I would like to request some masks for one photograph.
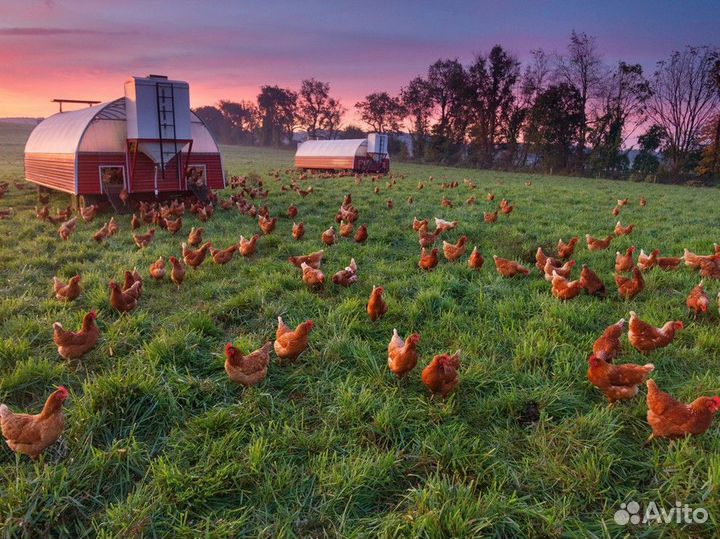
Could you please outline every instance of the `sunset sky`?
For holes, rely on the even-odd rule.
[[[107,100],[122,96],[122,84],[128,75],[164,74],[190,82],[192,106],[213,104],[220,99],[254,99],[260,85],[270,83],[297,89],[302,78],[313,77],[330,82],[332,91],[352,113],[352,105],[369,92],[384,90],[394,93],[413,76],[425,73],[429,64],[441,57],[457,57],[468,63],[476,52],[484,52],[498,42],[524,60],[532,47],[561,52],[572,28],[595,36],[606,61],[641,62],[650,72],[656,61],[687,44],[719,44],[720,1],[575,1],[391,1],[244,1],[76,0],[0,0],[0,116],[44,116],[57,112],[52,97]]]

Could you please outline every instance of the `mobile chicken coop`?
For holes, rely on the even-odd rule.
[[[388,150],[388,140],[386,134],[370,133],[366,139],[328,140],[309,140],[302,143],[298,146],[295,157],[295,168],[314,170],[349,170],[357,172],[384,173],[389,172],[390,164]]]
[[[147,77],[131,77],[125,84],[125,96],[115,100],[75,111],[57,113],[38,124],[31,134],[25,146],[25,179],[41,187],[68,193],[85,199],[79,202],[91,203],[107,200],[118,210],[121,206],[119,195],[124,188],[131,197],[158,196],[171,193],[194,192],[204,199],[208,188],[220,189],[225,186],[222,158],[218,146],[202,120],[190,110],[188,82],[170,80],[166,76],[151,75]]]

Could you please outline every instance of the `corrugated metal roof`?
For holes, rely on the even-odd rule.
[[[68,154],[74,154],[88,125],[105,107],[116,102],[108,102],[75,111],[58,113],[42,121],[31,133],[25,147],[25,153]]]
[[[36,126],[30,135],[25,147],[25,153],[62,154],[74,154],[78,151],[89,152],[124,152],[127,133],[125,106],[125,97],[76,111],[59,113],[49,117]],[[211,153],[220,152],[212,136],[200,119],[191,111],[191,130],[193,141],[193,152]]]
[[[322,156],[323,157],[345,157],[364,156],[367,152],[367,139],[348,139],[344,140],[309,140],[302,143],[297,147],[296,157]]]

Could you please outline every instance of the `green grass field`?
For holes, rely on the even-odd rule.
[[[656,326],[672,318],[687,322],[672,345],[650,355],[660,387],[685,400],[720,393],[720,326],[715,298],[720,286],[710,281],[711,314],[693,323],[684,302],[699,276],[687,270],[648,273],[646,291],[629,303],[618,299],[612,277],[615,250],[631,245],[679,256],[684,248],[707,254],[717,240],[717,190],[396,164],[394,170],[407,176],[389,190],[385,181],[311,180],[316,193],[303,199],[293,192],[283,192],[267,172],[292,164],[290,152],[224,147],[229,174],[260,173],[272,192],[266,203],[280,219],[276,232],[259,240],[257,256],[218,266],[209,261],[188,276],[179,293],[171,283],[147,281],[137,310],[124,317],[110,309],[107,283],[137,265],[143,274],[158,256],[180,255],[180,243],[197,220],[186,213],[183,231],[174,238],[162,230],[144,252],[134,247],[127,215],[120,218],[121,233],[99,246],[90,237],[109,216],[79,226],[68,242],[59,241],[55,228],[34,218],[34,193],[12,188],[0,205],[15,207],[16,217],[0,222],[0,399],[14,410],[37,411],[57,384],[69,387],[64,438],[37,462],[16,458],[3,443],[0,449],[0,523],[3,537],[259,537],[401,537],[710,537],[720,517],[720,443],[717,426],[700,438],[642,446],[647,436],[645,388],[635,400],[608,409],[606,398],[586,381],[587,355],[604,328],[633,310]],[[530,263],[538,244],[551,251],[560,237],[609,234],[617,220],[609,213],[618,197],[632,200],[619,219],[638,226],[631,236],[618,239],[609,250],[591,254],[581,241],[576,252],[578,264],[588,263],[608,285],[607,301],[585,296],[560,304],[534,269],[531,278],[501,279],[492,265],[493,254]],[[293,365],[271,364],[266,382],[246,390],[229,382],[223,369],[223,345],[231,340],[246,352],[273,338],[278,314],[293,325],[310,317],[316,322],[309,350]],[[322,266],[328,278],[356,257],[360,281],[346,290],[329,284],[320,292],[309,292],[285,258],[321,249],[320,233],[332,223],[343,194],[349,192],[370,230],[364,247],[346,239],[328,249]],[[417,268],[419,246],[410,226],[414,216],[460,220],[458,229],[445,235],[452,242],[465,233],[487,258],[479,273],[443,260],[432,274]],[[705,525],[617,526],[612,519],[621,502],[634,501],[671,508],[676,500],[710,511]],[[80,363],[65,363],[51,340],[53,321],[75,328],[90,309],[97,309],[102,340]],[[429,399],[419,373],[434,354],[463,349],[460,387],[447,401]],[[400,383],[387,370],[387,345],[393,330],[421,333],[419,367]],[[207,239],[222,248],[257,231],[257,222],[234,211],[219,211],[205,226]],[[3,130],[0,181],[22,178],[22,142]],[[70,306],[54,301],[50,279],[82,273],[83,294]],[[491,226],[481,222],[488,190],[515,203],[515,212]],[[364,310],[373,284],[385,286],[389,312],[374,324]],[[307,226],[305,240],[294,243],[285,211],[294,202]],[[622,363],[647,361],[626,343]],[[460,180],[458,189],[440,190],[440,181]],[[439,207],[443,194],[456,203],[452,210]],[[66,198],[54,196],[50,207],[66,206]],[[474,192],[461,183],[464,177],[478,183]],[[463,204],[472,193],[479,198],[476,207]],[[640,194],[649,199],[647,208],[637,206]],[[396,208],[386,211],[386,199],[393,198]]]

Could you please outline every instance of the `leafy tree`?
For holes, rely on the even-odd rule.
[[[319,130],[329,131],[329,137],[333,138],[338,129],[345,110],[337,99],[330,97],[330,84],[311,78],[302,81],[297,103],[297,114],[299,126],[306,130],[311,139],[317,139]]]
[[[701,175],[713,175],[720,178],[720,110],[714,118],[707,125],[702,133],[702,138],[706,145],[703,151],[702,158],[697,171]],[[715,58],[711,71],[711,85],[720,96],[720,53],[715,53]]]
[[[430,87],[430,93],[437,110],[438,120],[432,128],[432,144],[430,150],[430,157],[437,160],[451,161],[456,159],[466,140],[467,128],[469,124],[469,117],[467,111],[467,104],[470,96],[467,71],[457,59],[437,61],[429,67],[427,79]]]
[[[297,99],[297,94],[291,90],[273,86],[261,86],[261,91],[257,98],[260,121],[260,141],[262,145],[267,146],[273,145],[279,147],[285,138],[291,139],[296,117]]]
[[[566,83],[551,86],[539,95],[530,113],[526,135],[526,139],[533,145],[541,160],[543,167],[549,171],[568,170],[572,164],[571,159],[574,149],[579,143],[584,115],[582,107],[582,97],[575,87]]]
[[[429,82],[425,79],[421,77],[416,77],[405,87],[401,89],[400,96],[403,107],[410,121],[410,131],[413,143],[413,155],[417,158],[423,158],[425,155],[425,145],[430,129],[430,124],[434,103]]]
[[[245,101],[240,102],[236,102],[221,100],[218,104],[218,109],[236,131],[236,136],[243,142],[248,143],[252,143],[254,139],[254,134],[258,127],[258,109],[253,103]]]
[[[350,124],[346,126],[343,130],[338,133],[338,138],[343,139],[355,139],[366,138],[367,134],[363,129],[358,126]]]
[[[211,106],[205,106],[194,109],[194,113],[200,118],[219,143],[230,144],[236,144],[238,141],[234,127],[230,121],[226,118],[218,108]]]
[[[496,44],[487,57],[479,55],[468,69],[468,83],[471,97],[469,103],[472,124],[471,129],[472,144],[478,161],[481,166],[489,168],[494,163],[495,146],[501,142],[501,135],[506,132],[515,101],[514,88],[519,78],[519,63],[516,58],[510,55],[500,46]]]
[[[663,127],[667,137],[664,154],[672,173],[676,174],[687,171],[694,153],[698,151],[701,131],[714,116],[720,103],[720,96],[713,83],[713,72],[718,51],[709,47],[695,47],[689,46],[685,50],[673,52],[669,58],[658,62],[652,85],[653,95],[649,102],[649,115],[653,122]]]
[[[656,154],[663,145],[666,139],[666,134],[664,129],[661,125],[654,124],[642,135],[638,137],[639,151],[633,162],[632,169],[632,174],[640,179],[644,179],[649,175],[653,175],[657,173],[660,163]]]
[[[360,112],[361,118],[370,127],[372,131],[380,133],[393,132],[398,132],[400,129],[400,125],[405,113],[399,98],[390,96],[387,92],[371,93],[362,101],[355,104],[355,108]]]

